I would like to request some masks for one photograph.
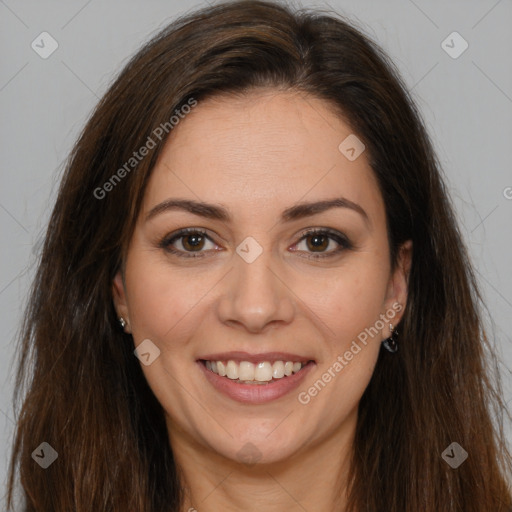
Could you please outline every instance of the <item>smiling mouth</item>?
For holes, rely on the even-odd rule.
[[[233,360],[221,361],[200,360],[201,363],[210,371],[235,383],[242,384],[265,385],[285,379],[290,376],[299,372],[306,366],[313,362],[312,360],[303,362],[297,361],[275,361],[272,363],[268,361],[263,361],[258,363],[254,363],[247,361],[242,361],[238,362]]]

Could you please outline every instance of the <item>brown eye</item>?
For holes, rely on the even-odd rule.
[[[321,234],[313,234],[306,237],[308,249],[314,251],[318,251],[323,252],[329,245],[330,238],[325,235]]]
[[[182,241],[182,245],[185,250],[190,251],[195,251],[200,250],[204,247],[205,237],[200,234],[191,234],[187,235],[181,237]]]
[[[206,232],[199,229],[193,229],[187,228],[164,238],[160,243],[160,247],[166,251],[181,257],[201,257],[206,256],[206,253],[213,249],[214,250],[216,246],[206,233]],[[211,246],[207,247],[208,242]]]
[[[299,242],[294,247],[294,251],[304,252],[309,253],[304,257],[315,259],[325,258],[337,255],[344,250],[354,248],[346,236],[339,232],[319,229],[320,230],[311,230],[303,234]]]

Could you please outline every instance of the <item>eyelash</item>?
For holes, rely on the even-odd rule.
[[[319,260],[317,259],[329,258],[337,255],[342,251],[348,249],[353,249],[353,246],[346,236],[336,231],[328,229],[321,229],[313,228],[305,231],[299,240],[295,245],[297,245],[309,236],[316,235],[326,235],[330,239],[339,244],[339,247],[326,253],[310,253],[316,255],[302,256],[308,259]],[[170,253],[183,258],[200,258],[205,257],[204,251],[198,252],[197,253],[178,250],[170,246],[176,241],[188,235],[197,234],[202,236],[213,242],[213,240],[209,237],[205,231],[199,228],[184,228],[176,233],[165,237],[159,244],[159,247]]]

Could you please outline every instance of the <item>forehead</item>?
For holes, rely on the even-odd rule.
[[[288,205],[303,200],[329,199],[340,194],[355,202],[362,202],[377,210],[383,207],[376,181],[364,152],[352,162],[340,149],[340,144],[350,136],[354,136],[349,125],[338,116],[328,102],[302,93],[264,90],[237,97],[225,95],[211,98],[200,103],[173,128],[149,180],[143,209],[147,211],[158,202],[173,197],[215,201],[237,211],[252,208],[274,208],[282,203]]]

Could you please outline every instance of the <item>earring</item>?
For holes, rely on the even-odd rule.
[[[123,330],[124,330],[126,326],[126,322],[124,318],[122,317],[121,316],[118,320],[120,325]]]
[[[388,338],[382,342],[383,345],[389,352],[394,353],[398,350],[398,344],[395,338],[396,331],[394,331],[393,325],[390,323],[389,325],[391,334],[389,338]]]

